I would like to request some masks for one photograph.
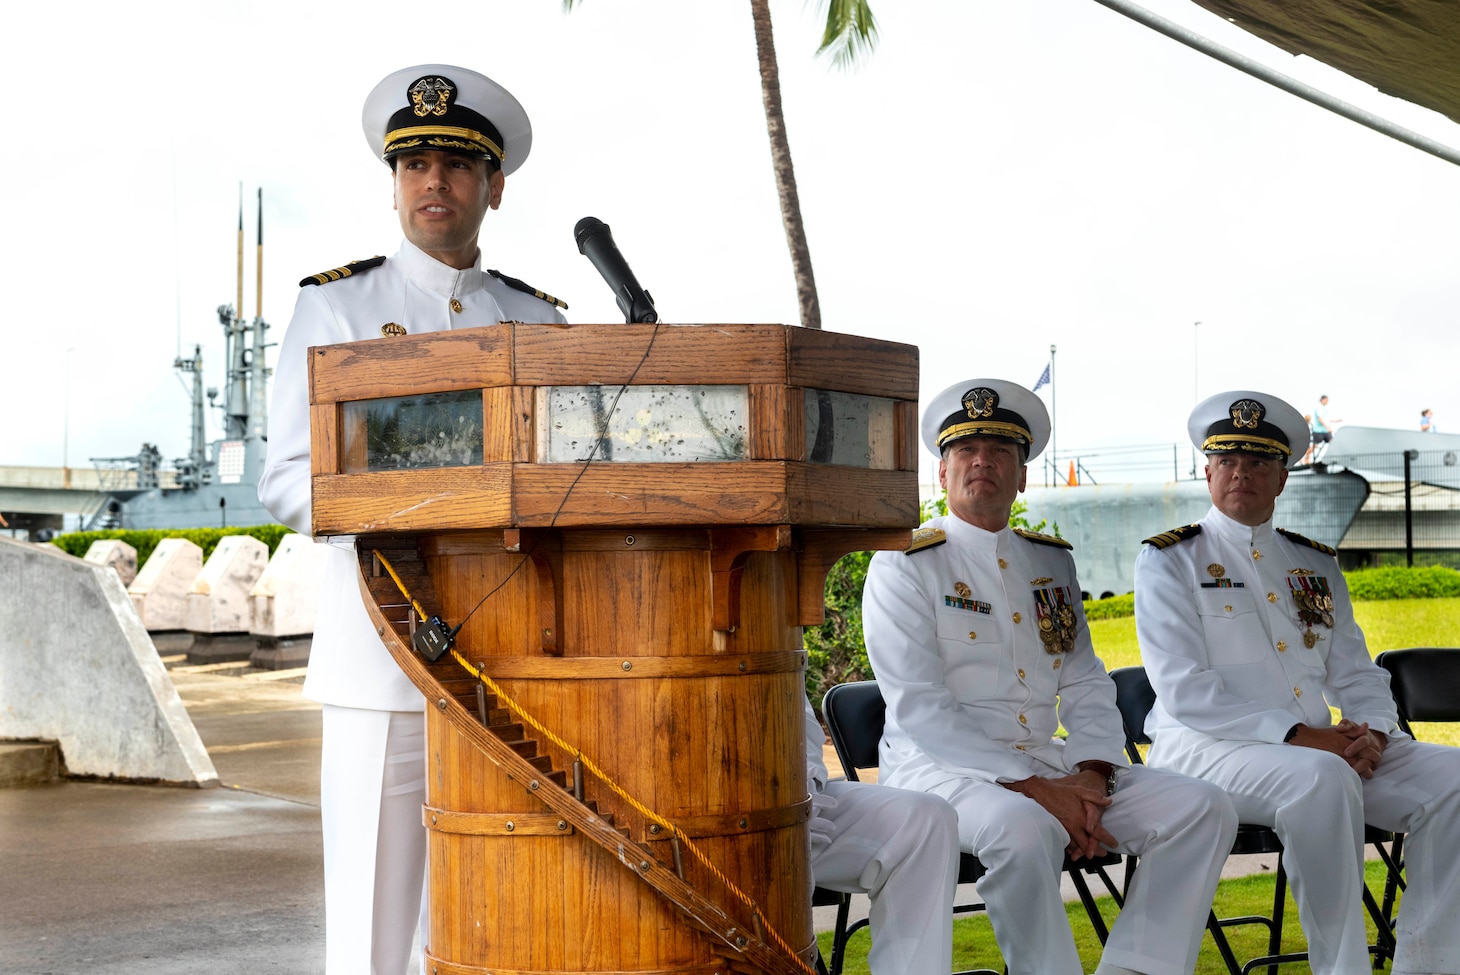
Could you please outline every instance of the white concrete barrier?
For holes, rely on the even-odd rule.
[[[133,605],[114,570],[58,552],[0,537],[0,738],[57,740],[68,773],[135,780],[158,780],[205,786],[218,785],[217,773]]]
[[[264,571],[269,559],[267,543],[248,535],[229,535],[221,539],[191,584],[187,596],[186,629],[199,634],[245,633],[249,631],[250,591]]]
[[[93,542],[89,547],[84,557],[86,562],[111,567],[118,575],[124,587],[128,586],[135,580],[137,573],[137,554],[135,548],[120,539],[101,539]]]
[[[276,639],[312,635],[316,618],[320,580],[324,570],[325,546],[304,535],[292,533],[283,537],[272,558],[250,592],[250,633],[264,639]]]
[[[145,628],[149,631],[181,630],[186,628],[187,612],[187,596],[203,565],[202,549],[191,541],[181,538],[166,538],[158,544],[136,578],[126,589]]]

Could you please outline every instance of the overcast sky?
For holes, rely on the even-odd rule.
[[[1098,477],[1114,445],[1185,443],[1185,416],[1196,400],[1226,388],[1265,389],[1308,411],[1321,392],[1347,423],[1414,429],[1427,406],[1443,431],[1460,431],[1457,228],[1460,224],[1460,168],[1373,133],[1219,64],[1088,0],[879,0],[880,47],[860,70],[847,74],[812,56],[820,32],[814,4],[772,0],[785,110],[826,328],[919,345],[924,395],[978,374],[1034,384],[1055,345],[1056,438],[1061,457],[1077,450]],[[13,98],[0,201],[7,225],[3,276],[8,341],[0,374],[0,465],[85,466],[89,457],[130,455],[150,441],[169,459],[188,452],[188,397],[171,361],[201,343],[209,385],[222,385],[222,340],[215,307],[235,301],[237,196],[242,183],[247,231],[244,313],[254,316],[255,190],[265,194],[264,315],[281,339],[302,276],[399,247],[387,167],[368,152],[358,119],[365,94],[391,70],[427,61],[466,64],[516,93],[534,122],[533,152],[482,229],[483,262],[565,299],[574,323],[621,320],[608,289],[572,244],[572,226],[586,214],[604,219],[667,323],[797,322],[795,294],[770,166],[748,3],[675,0],[587,0],[570,15],[554,0],[489,0],[463,7],[360,3],[139,3],[71,4],[60,24],[55,9],[29,3],[6,15],[0,75]],[[1460,145],[1460,126],[1261,43],[1183,0],[1149,0],[1149,8],[1450,145]]]

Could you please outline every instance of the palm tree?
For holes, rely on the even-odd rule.
[[[750,0],[772,161],[796,284],[801,326],[821,329],[821,315],[785,125],[768,0]],[[827,15],[822,41],[816,54],[830,56],[838,66],[849,67],[876,46],[876,27],[868,0],[821,0]],[[564,0],[565,9],[571,10],[577,0]]]
[[[751,0],[751,5],[772,160],[797,290],[800,321],[804,327],[821,329],[821,314],[784,119],[768,0]],[[876,29],[869,4],[864,0],[831,0],[827,6],[827,19],[818,55],[830,54],[838,65],[847,67],[855,63],[860,54],[871,51],[875,44]]]

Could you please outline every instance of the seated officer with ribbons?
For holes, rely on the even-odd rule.
[[[1460,929],[1454,922],[1460,881],[1460,749],[1416,742],[1400,732],[1387,672],[1373,664],[1332,548],[1273,526],[1274,505],[1307,441],[1307,426],[1296,408],[1266,393],[1241,390],[1214,395],[1194,409],[1187,425],[1193,443],[1207,455],[1206,475],[1213,506],[1201,521],[1148,539],[1135,565],[1137,631],[1142,655],[1157,700],[1146,727],[1153,739],[1148,763],[1204,779],[1224,789],[1242,822],[1267,825],[1280,836],[1315,975],[1359,975],[1370,970],[1361,899],[1364,824],[1406,833],[1407,887],[1398,918],[1394,975],[1460,973]]]
[[[873,557],[864,591],[864,624],[869,657],[888,709],[880,757],[881,783],[942,795],[957,810],[960,846],[978,857],[988,871],[978,884],[1010,975],[1079,975],[1083,972],[1059,890],[1064,859],[1097,855],[1105,849],[1141,857],[1127,900],[1105,947],[1098,975],[1192,973],[1217,880],[1235,833],[1237,817],[1219,788],[1167,772],[1127,766],[1113,683],[1093,650],[1068,542],[1009,527],[1011,506],[1026,484],[1026,462],[1044,448],[1051,427],[1042,401],[1027,389],[1001,380],[971,379],[944,390],[927,406],[922,425],[924,443],[936,455],[950,513],[920,527],[906,552],[879,552]]]

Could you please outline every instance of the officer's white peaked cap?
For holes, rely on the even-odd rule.
[[[381,81],[367,98],[362,113],[362,127],[373,154],[385,161],[403,152],[425,149],[465,153],[489,158],[506,176],[520,167],[529,154],[533,135],[527,114],[515,97],[499,84],[475,71],[445,64],[424,64],[398,70]]]

